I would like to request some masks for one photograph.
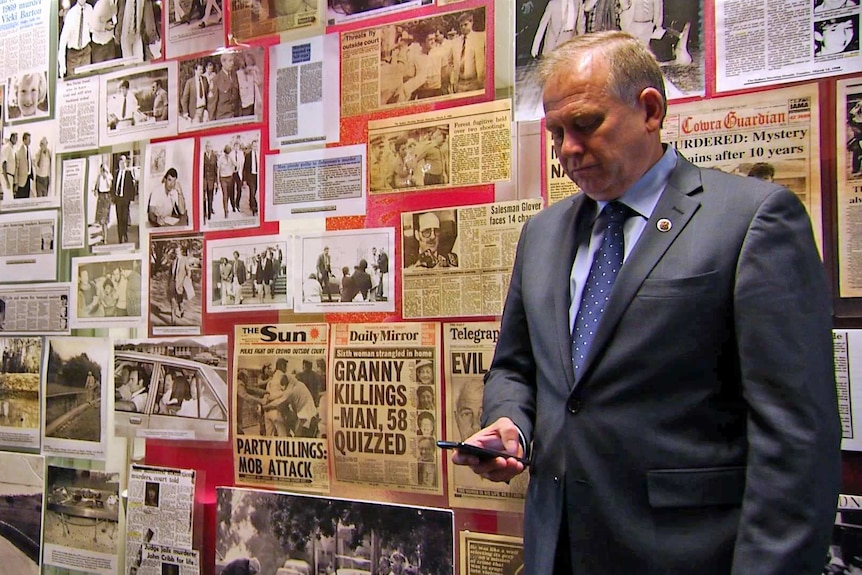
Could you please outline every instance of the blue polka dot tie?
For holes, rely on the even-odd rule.
[[[599,320],[606,306],[611,290],[624,259],[624,239],[623,226],[625,221],[632,213],[631,209],[621,203],[615,201],[607,204],[599,216],[605,220],[605,229],[601,245],[595,254],[583,291],[572,334],[572,358],[576,377],[580,371],[596,331]]]

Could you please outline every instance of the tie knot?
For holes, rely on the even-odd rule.
[[[634,212],[626,205],[617,201],[612,201],[605,206],[602,212],[608,224],[620,224],[625,222],[625,220]]]

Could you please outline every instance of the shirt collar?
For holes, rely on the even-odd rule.
[[[644,218],[649,219],[669,179],[671,173],[676,167],[678,156],[673,147],[665,144],[665,150],[661,158],[630,188],[617,200],[624,204]],[[604,201],[598,201],[596,214],[602,213],[601,211],[608,202]]]

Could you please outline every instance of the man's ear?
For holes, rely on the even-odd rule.
[[[664,119],[666,110],[665,109],[666,104],[663,95],[655,88],[650,87],[643,89],[639,96],[638,101],[645,114],[645,121],[648,131],[656,131],[660,129]]]

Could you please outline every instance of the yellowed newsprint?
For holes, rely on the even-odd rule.
[[[512,172],[512,131],[511,100],[505,99],[433,112],[369,121],[368,154],[369,192],[373,194],[411,192],[422,192],[432,189],[491,183],[510,180]]]
[[[510,279],[516,246],[523,224],[542,209],[542,201],[539,197],[513,201],[416,212],[402,212],[402,314],[404,319],[501,315]]]
[[[819,140],[819,106],[817,85],[810,84],[796,87],[670,106],[662,131],[663,141],[676,147],[683,156],[699,166],[716,168],[729,173],[771,180],[786,187],[796,194],[805,206],[811,218],[818,247],[822,251],[822,242]]]
[[[837,81],[837,94],[836,113],[837,117],[836,144],[838,235],[837,249],[839,269],[839,297],[845,298],[862,296],[862,164],[862,78]]]
[[[460,531],[460,567],[459,574],[464,575],[524,575],[523,559],[523,540],[518,537],[464,531]]]
[[[486,42],[486,32],[489,25],[486,21],[486,7],[490,0],[483,0],[482,5],[461,10],[440,12],[420,18],[415,17],[374,27],[340,33],[341,81],[341,116],[346,117],[370,113],[378,110],[483,96],[492,78],[486,76],[489,62],[493,63],[493,46]],[[447,31],[456,29],[468,33],[449,36]],[[466,24],[462,30],[460,22],[470,21],[469,31]]]
[[[318,4],[319,0],[298,0],[274,2],[269,2],[258,0],[230,0],[230,34],[235,41],[243,41],[248,39],[301,29],[321,23]]]
[[[483,378],[491,363],[500,330],[500,322],[443,323],[444,355],[444,381],[446,393],[446,439],[453,441],[463,441],[481,429],[482,404],[484,388]],[[501,511],[522,512],[528,480],[527,470],[507,483],[488,481],[464,466],[448,465],[449,503],[451,507],[463,507]]]
[[[330,352],[330,437],[335,485],[361,485],[417,493],[442,494],[442,454],[435,444],[441,430],[439,383],[440,365],[439,345],[440,323],[333,324]],[[425,397],[419,392],[431,388],[431,397]]]
[[[544,182],[545,188],[543,191],[549,206],[570,196],[580,191],[580,189],[565,173],[557,157],[550,132],[543,130],[544,146],[543,161],[544,167]]]
[[[234,362],[235,479],[237,484],[271,486],[298,491],[325,493],[329,491],[328,456],[325,427],[327,324],[262,324],[258,325],[239,325],[235,327]]]

